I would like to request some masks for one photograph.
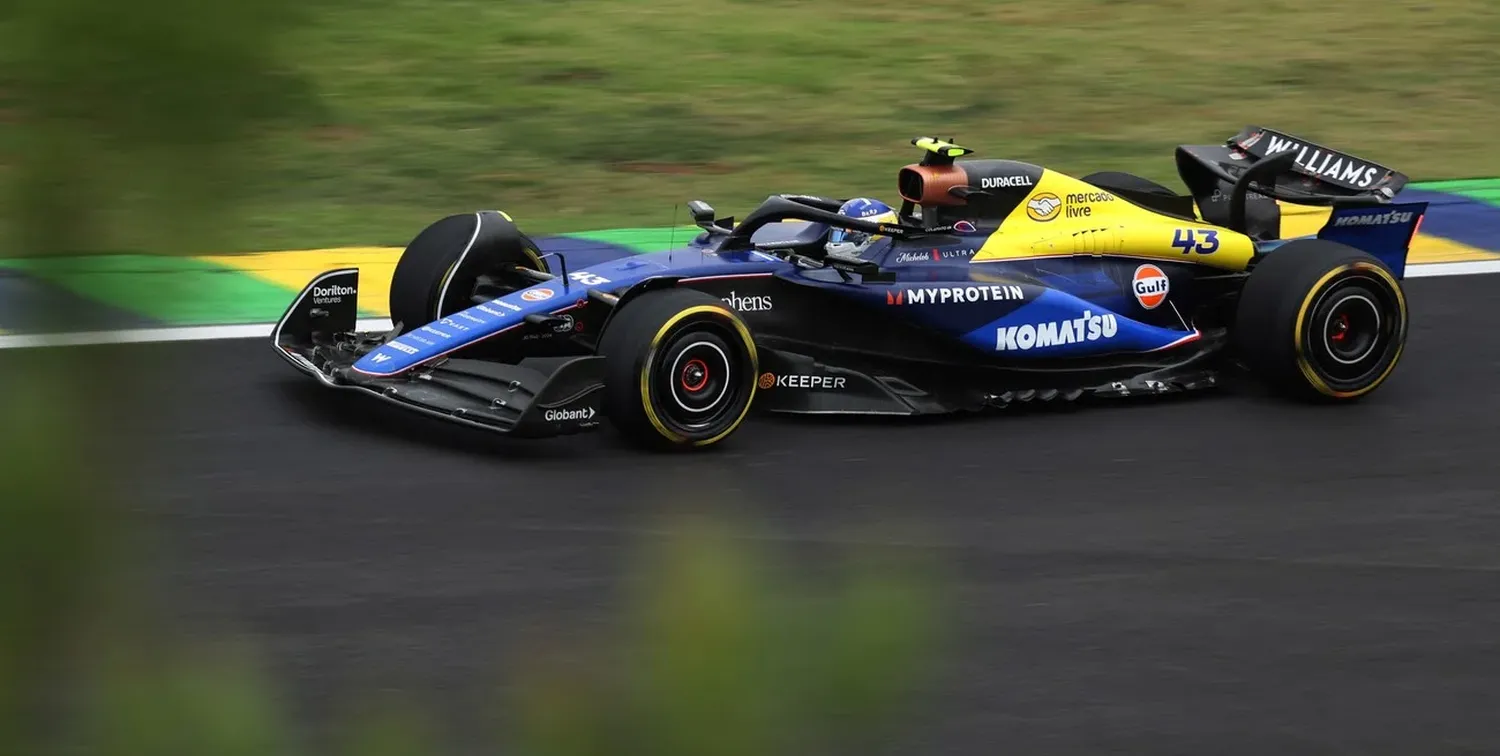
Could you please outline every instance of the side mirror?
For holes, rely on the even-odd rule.
[[[687,206],[695,224],[701,226],[707,224],[712,224],[715,217],[715,210],[708,204],[700,200],[688,201]]]

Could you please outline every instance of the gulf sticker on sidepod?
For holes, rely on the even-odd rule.
[[[1138,302],[1144,309],[1151,310],[1157,308],[1166,300],[1170,287],[1170,280],[1160,268],[1151,264],[1143,264],[1138,267],[1134,273],[1132,281],[1132,288],[1134,295]]]

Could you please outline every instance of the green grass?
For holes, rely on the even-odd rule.
[[[310,75],[322,97],[312,115],[264,136],[242,216],[227,238],[234,250],[403,243],[437,216],[479,208],[505,208],[534,233],[671,224],[675,204],[702,197],[724,213],[743,214],[767,194],[782,191],[873,194],[894,202],[896,169],[919,156],[907,140],[925,134],[955,137],[981,154],[1039,162],[1064,171],[1129,170],[1176,185],[1171,149],[1181,142],[1217,142],[1250,123],[1269,125],[1393,165],[1419,179],[1500,175],[1500,149],[1492,142],[1499,119],[1500,5],[1491,0],[1323,2],[1304,0],[1058,0],[1054,2],[741,0],[367,0],[326,7],[282,49],[284,61]]]

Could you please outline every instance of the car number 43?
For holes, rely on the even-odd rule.
[[[1189,254],[1195,252],[1199,254],[1212,254],[1220,247],[1217,231],[1213,230],[1199,230],[1178,228],[1174,232],[1172,247],[1182,250],[1183,254]]]
[[[601,276],[582,271],[569,274],[569,278],[582,284],[588,286],[595,286],[610,283],[610,279],[605,278]]]

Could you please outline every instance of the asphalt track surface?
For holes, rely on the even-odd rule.
[[[747,425],[724,452],[690,459],[641,456],[606,436],[520,445],[374,408],[301,377],[256,340],[83,348],[89,358],[146,357],[168,375],[141,400],[150,421],[101,431],[155,457],[134,482],[161,518],[174,616],[183,628],[248,631],[265,651],[289,706],[313,738],[338,735],[337,699],[363,686],[397,690],[428,703],[458,729],[454,746],[476,743],[479,727],[456,712],[487,706],[494,686],[505,692],[510,649],[540,633],[558,642],[581,641],[617,617],[627,554],[648,540],[673,537],[658,519],[666,500],[679,509],[753,516],[749,537],[811,564],[873,520],[904,522],[893,545],[941,559],[950,571],[950,644],[894,752],[915,754],[1090,753],[1497,753],[1500,745],[1500,350],[1494,317],[1500,274],[1408,281],[1415,323],[1405,361],[1377,397],[1356,408],[1295,407],[1254,392],[946,424],[762,421]],[[0,362],[31,359],[34,350],[12,350]]]

